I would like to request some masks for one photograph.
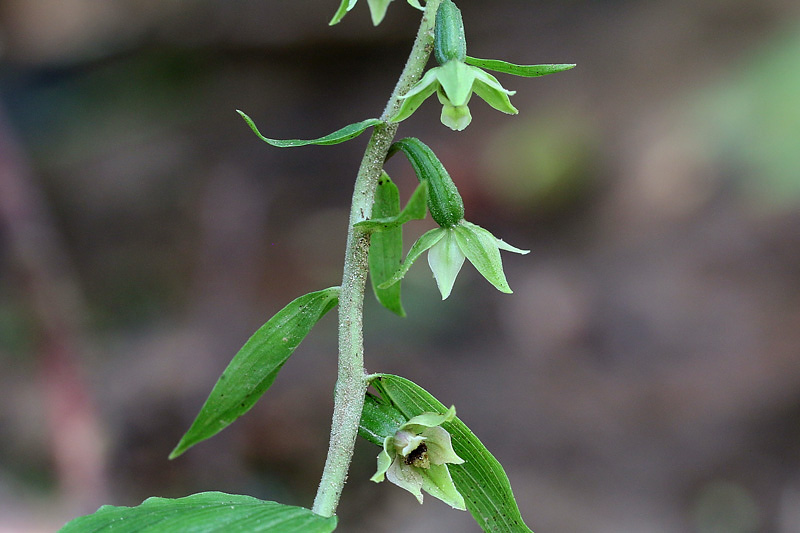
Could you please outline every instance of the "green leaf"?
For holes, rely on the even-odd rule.
[[[337,526],[337,517],[324,518],[305,508],[286,505],[242,495],[231,495],[220,492],[205,492],[177,499],[151,497],[136,507],[102,506],[93,514],[77,518],[66,524],[58,533],[79,533],[112,531],[116,533],[255,533],[267,532],[294,533],[331,533]]]
[[[402,261],[402,229],[399,225],[391,229],[377,232],[371,236],[369,254],[369,265],[371,282],[376,299],[385,307],[400,316],[406,316],[401,301],[401,283],[382,289],[377,286],[391,277]],[[380,217],[396,217],[400,211],[399,190],[385,171],[379,179],[375,194],[375,201],[373,205],[373,215]]]
[[[401,226],[411,220],[417,220],[424,219],[426,214],[427,190],[427,182],[423,182],[418,185],[408,202],[406,206],[400,213],[393,216],[385,216],[375,217],[376,213],[375,207],[373,207],[373,218],[356,223],[354,226],[369,232],[379,232],[393,229]],[[376,192],[376,199],[380,189],[380,187]]]
[[[524,77],[537,77],[560,72],[574,68],[577,64],[552,64],[530,65],[518,65],[500,60],[482,59],[467,56],[465,61],[467,64],[494,71]]]
[[[303,295],[291,302],[254,333],[234,357],[220,377],[193,423],[170,455],[170,459],[176,458],[190,447],[216,434],[248,411],[272,384],[279,370],[317,321],[338,303],[339,286]]]
[[[500,464],[462,421],[456,417],[452,421],[443,423],[441,427],[451,434],[454,451],[466,462],[462,464],[449,464],[448,468],[456,487],[465,500],[467,508],[484,531],[495,533],[532,533],[522,519],[506,474]],[[443,404],[422,388],[405,378],[388,374],[376,374],[370,382],[381,395],[381,403],[390,405],[409,419],[426,412],[442,413],[447,410]],[[373,423],[373,417],[362,415],[361,423],[366,426],[361,433],[371,432],[379,436],[388,429]]]
[[[358,136],[366,130],[371,127],[382,123],[382,121],[375,118],[366,120],[346,126],[328,135],[312,140],[298,140],[300,139],[286,140],[272,139],[264,137],[260,132],[251,118],[242,111],[238,110],[237,111],[258,137],[265,142],[273,146],[282,148],[291,147],[297,147],[311,145],[332,145],[344,142]]]

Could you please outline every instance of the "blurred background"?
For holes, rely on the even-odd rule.
[[[461,1],[471,55],[523,63],[578,63],[572,71],[533,80],[498,75],[521,114],[508,118],[474,98],[472,126],[456,135],[438,122],[439,104],[429,100],[401,128],[400,134],[418,136],[434,148],[460,187],[469,219],[532,254],[503,257],[514,296],[500,294],[466,265],[450,298],[442,303],[424,260],[404,281],[405,320],[368,301],[366,323],[367,370],[398,373],[418,382],[457,412],[505,466],[526,521],[538,533],[702,532],[799,532],[800,528],[800,6],[795,0]],[[259,142],[233,110],[245,110],[270,138],[312,138],[380,113],[404,63],[418,22],[418,12],[397,0],[379,28],[372,27],[364,0],[335,28],[326,26],[339,2],[242,0],[1,0],[0,28],[0,532],[47,532],[102,504],[135,505],[150,495],[176,497],[216,489],[310,507],[325,459],[336,367],[335,312],[324,318],[290,359],[267,395],[236,424],[172,462],[166,459],[231,357],[252,332],[292,298],[340,282],[349,195],[367,135],[338,146],[280,150]],[[396,486],[370,484],[378,448],[361,441],[339,510],[343,531],[479,531],[469,516],[428,497],[423,507]],[[416,183],[408,163],[393,159],[387,167],[407,199]],[[432,226],[430,219],[407,226],[407,243]]]

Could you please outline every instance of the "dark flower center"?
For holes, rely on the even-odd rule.
[[[426,469],[430,468],[430,459],[428,455],[428,449],[426,444],[423,441],[419,446],[405,457],[405,463],[408,465],[420,468]]]

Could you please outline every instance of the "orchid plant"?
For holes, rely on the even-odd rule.
[[[472,120],[468,105],[473,92],[501,113],[518,114],[508,97],[514,95],[486,70],[528,78],[569,70],[574,64],[517,65],[503,61],[479,59],[467,55],[462,13],[452,0],[407,0],[412,7],[422,11],[420,27],[406,65],[382,115],[352,124],[313,140],[282,140],[263,137],[252,119],[239,110],[240,115],[259,138],[274,147],[338,144],[373,128],[354,186],[342,284],[298,297],[259,328],[232,359],[189,428],[170,455],[172,460],[243,416],[270,387],[285,362],[319,319],[338,305],[339,323],[339,368],[328,454],[316,497],[310,509],[217,492],[207,492],[176,499],[150,498],[137,507],[104,506],[93,514],[72,520],[61,531],[67,533],[113,529],[119,532],[245,531],[249,532],[326,533],[337,528],[336,510],[343,490],[357,435],[378,446],[374,482],[390,481],[423,502],[423,491],[456,509],[469,511],[483,531],[525,533],[531,531],[523,520],[502,466],[458,417],[454,407],[448,408],[422,387],[398,375],[366,373],[364,364],[363,309],[367,277],[379,303],[399,316],[406,316],[401,301],[401,280],[418,257],[428,250],[428,261],[442,298],[448,298],[465,258],[500,292],[510,293],[499,250],[528,254],[464,218],[465,205],[452,178],[429,146],[414,137],[394,141],[400,122],[406,120],[435,92],[442,106],[441,123],[457,132],[467,128]],[[384,161],[398,153],[406,155],[420,183],[402,210],[397,187],[383,168]],[[412,244],[404,260],[402,226],[410,220],[423,219],[429,211],[436,226]],[[366,0],[375,26],[384,20],[391,0]],[[329,24],[338,24],[358,1],[343,0]],[[439,65],[424,71],[432,51]]]

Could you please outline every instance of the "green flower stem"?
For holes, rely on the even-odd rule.
[[[370,218],[377,183],[384,161],[399,126],[387,122],[399,109],[401,96],[420,79],[433,48],[433,30],[436,11],[441,0],[428,0],[424,14],[409,58],[381,117],[384,123],[376,126],[364,154],[355,183],[351,207],[343,277],[339,299],[339,368],[335,390],[333,419],[328,454],[320,483],[312,509],[317,514],[328,517],[335,513],[351,462],[368,381],[363,360],[363,304],[368,267],[369,233],[353,226],[359,222]]]

